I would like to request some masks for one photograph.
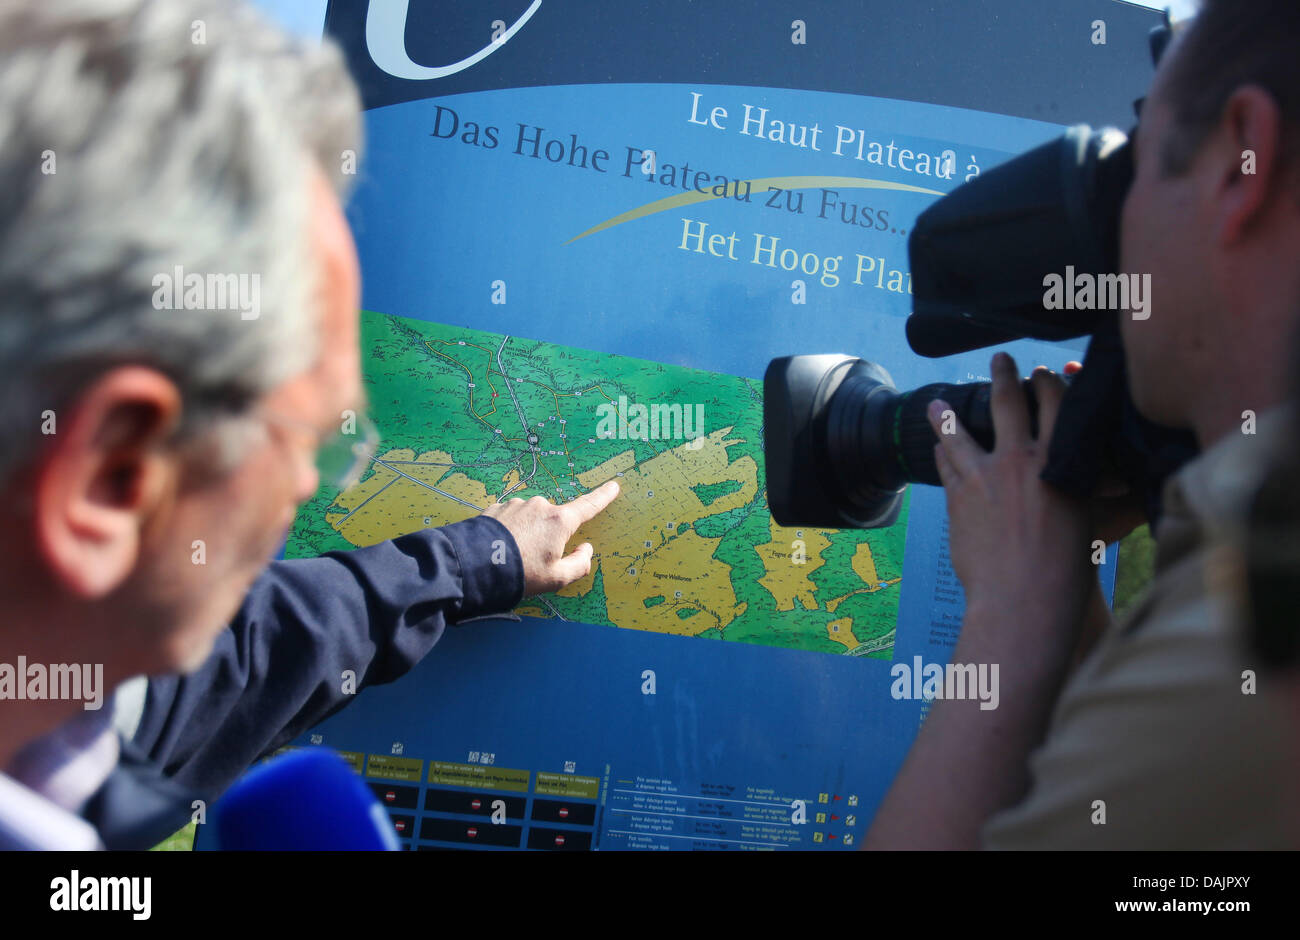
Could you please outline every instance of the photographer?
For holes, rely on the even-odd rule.
[[[951,522],[951,561],[966,590],[967,610],[953,662],[1001,663],[1001,705],[983,712],[975,701],[937,700],[877,816],[865,845],[875,848],[1275,848],[1294,843],[1285,826],[1297,794],[1285,703],[1247,644],[1249,631],[1234,600],[1224,538],[1237,529],[1272,453],[1292,428],[1286,407],[1290,345],[1300,309],[1300,10],[1293,0],[1208,0],[1192,24],[1177,35],[1159,63],[1134,142],[1136,171],[1121,220],[1121,270],[1151,275],[1150,318],[1120,317],[1132,397],[1145,418],[1194,432],[1202,453],[1167,483],[1158,525],[1156,577],[1147,594],[1121,625],[1110,624],[1089,555],[1093,538],[1116,538],[1116,519],[1039,481],[1064,386],[1045,370],[1034,372],[1041,433],[1034,439],[1016,366],[1005,354],[994,357],[992,407],[997,446],[986,453],[962,430],[941,434],[942,401],[929,411]],[[1098,620],[1101,637],[1086,650]]]

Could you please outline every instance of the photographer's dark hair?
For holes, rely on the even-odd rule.
[[[1244,84],[1256,84],[1267,90],[1278,103],[1284,120],[1283,160],[1300,173],[1300,3],[1295,0],[1201,0],[1200,9],[1183,38],[1179,58],[1170,71],[1168,89],[1177,128],[1161,156],[1165,175],[1178,175],[1186,171],[1203,141],[1220,117],[1231,92]]]

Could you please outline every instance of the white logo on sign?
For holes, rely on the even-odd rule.
[[[473,55],[449,65],[432,67],[422,66],[412,61],[406,53],[405,38],[409,0],[371,0],[366,21],[366,40],[369,53],[376,66],[394,77],[410,80],[426,80],[444,78],[471,67],[507,43],[541,6],[542,0],[534,0],[523,14],[503,33]]]

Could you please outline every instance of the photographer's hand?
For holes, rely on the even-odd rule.
[[[1058,375],[1037,369],[1031,377],[1039,404],[1039,438],[1031,437],[1028,409],[1013,359],[1000,352],[994,359],[991,407],[996,443],[992,452],[985,452],[958,423],[943,431],[944,402],[933,402],[929,416],[940,442],[935,451],[940,478],[944,485],[950,521],[950,550],[952,565],[965,590],[968,610],[995,609],[1032,615],[1022,627],[997,628],[995,636],[985,638],[993,649],[1021,650],[1027,642],[1045,652],[1068,643],[1069,637],[1052,621],[1060,621],[1060,611],[1076,612],[1082,607],[1093,571],[1089,556],[1091,542],[1087,507],[1038,479],[1047,459],[1048,445],[1066,387]]]
[[[959,425],[942,434],[946,404],[936,401],[929,416],[939,439],[935,457],[947,496],[952,564],[966,591],[967,609],[953,663],[999,665],[997,708],[983,710],[978,700],[936,700],[904,766],[882,804],[865,843],[866,847],[975,848],[985,819],[1022,796],[1028,784],[1027,757],[1042,736],[1061,685],[1097,575],[1090,562],[1089,516],[1086,507],[1038,479],[1065,387],[1060,378],[1042,370],[1032,376],[1039,403],[1039,439],[1031,438],[1028,410],[1012,359],[1000,353],[993,361],[992,413],[996,442],[993,452],[985,452]]]

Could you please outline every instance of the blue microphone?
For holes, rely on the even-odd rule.
[[[254,768],[234,784],[213,810],[217,849],[228,851],[377,851],[400,849],[392,823],[382,805],[340,756],[326,747],[297,749]]]

